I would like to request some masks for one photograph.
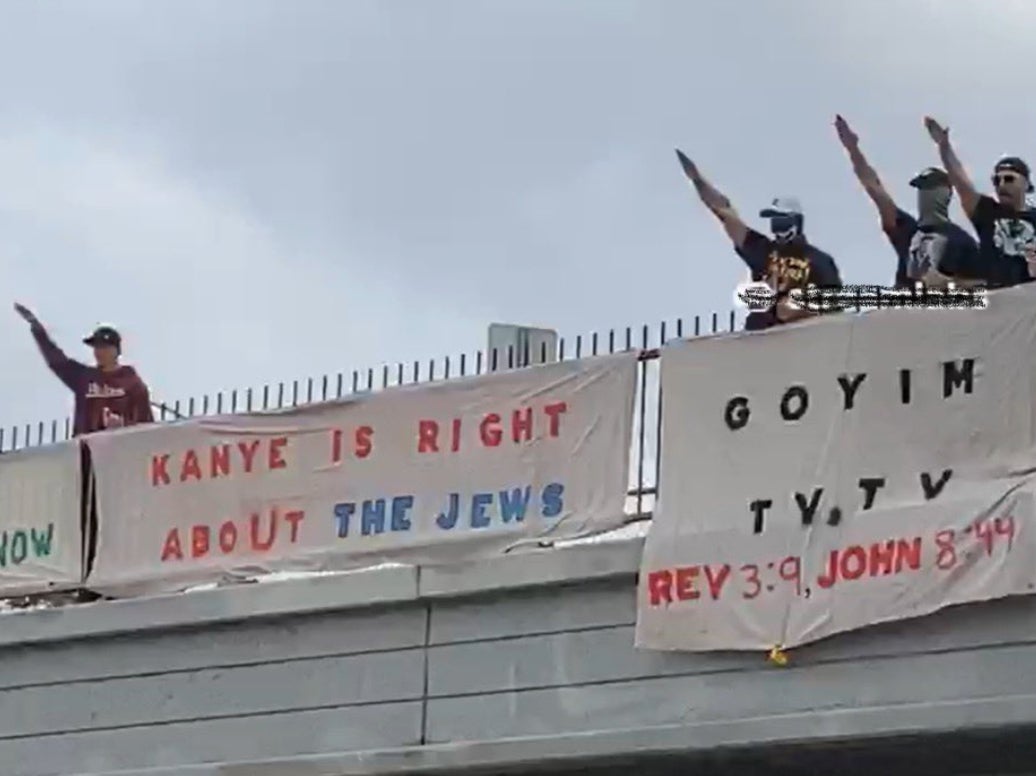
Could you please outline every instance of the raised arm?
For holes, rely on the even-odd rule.
[[[877,207],[883,228],[888,231],[895,227],[898,209],[894,201],[883,185],[877,173],[870,165],[859,147],[858,137],[842,116],[837,115],[835,125],[838,136],[852,163],[855,175],[866,192]]]
[[[716,189],[702,176],[694,163],[677,148],[676,154],[686,175],[697,191],[703,203],[720,221],[737,249],[742,249],[748,234],[749,230],[732,205],[727,197]]]
[[[15,303],[15,310],[30,326],[30,330],[46,363],[51,370],[66,386],[75,391],[81,375],[86,368],[83,364],[70,358],[54,343],[41,323],[29,309],[20,304]]]
[[[981,197],[956,154],[950,142],[948,128],[944,127],[931,117],[926,117],[924,121],[927,131],[937,146],[943,164],[953,186],[957,191],[963,209],[969,217],[973,215]]]

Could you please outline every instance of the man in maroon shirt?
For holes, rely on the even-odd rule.
[[[96,366],[90,366],[69,358],[51,339],[35,315],[24,306],[15,303],[15,311],[30,324],[32,333],[47,364],[54,373],[75,395],[74,436],[103,430],[153,421],[148,388],[132,366],[120,365],[121,337],[112,327],[101,327],[83,341],[93,348]]]

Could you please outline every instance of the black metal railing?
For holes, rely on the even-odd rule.
[[[283,409],[392,387],[483,374],[501,369],[520,368],[537,360],[546,361],[547,353],[516,352],[513,348],[403,363],[385,364],[378,368],[333,373],[250,388],[216,392],[169,403],[155,401],[156,419],[160,422],[210,415]],[[670,340],[736,330],[739,318],[734,310],[724,314],[716,313],[652,325],[614,329],[559,340],[556,359],[563,360],[637,350],[642,352],[638,369],[627,510],[631,522],[650,516],[657,490],[661,439],[661,400],[657,349]],[[71,420],[65,419],[0,428],[0,453],[64,441],[71,437]]]

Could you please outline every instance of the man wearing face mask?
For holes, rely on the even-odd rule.
[[[836,264],[830,255],[810,244],[804,235],[802,210],[797,200],[790,198],[776,198],[769,207],[761,211],[760,216],[769,219],[773,237],[769,238],[746,225],[728,199],[704,179],[693,162],[677,149],[677,154],[686,175],[695,187],[703,203],[717,217],[734,244],[735,250],[750,268],[754,280],[765,281],[776,294],[776,303],[769,311],[749,313],[745,326],[746,330],[758,330],[812,316],[815,312],[794,307],[787,294],[793,289],[814,286],[827,289],[841,288],[842,284]]]
[[[916,219],[898,207],[861,151],[858,138],[843,117],[837,115],[835,125],[839,138],[848,153],[858,180],[878,209],[882,227],[898,257],[895,285],[900,288],[912,288],[918,281],[930,287],[944,287],[951,281],[962,287],[977,285],[986,280],[980,260],[977,243],[968,233],[950,220],[948,212],[952,196],[952,189],[948,174],[939,168],[927,168],[909,182],[917,191],[918,215]]]
[[[1036,211],[1028,206],[1025,196],[1033,191],[1029,166],[1019,157],[1003,157],[995,166],[992,179],[997,199],[978,193],[951,145],[948,130],[929,116],[925,121],[926,129],[936,144],[953,186],[957,190],[963,209],[971,220],[979,237],[980,253],[984,271],[992,287],[1006,287],[1036,280]]]

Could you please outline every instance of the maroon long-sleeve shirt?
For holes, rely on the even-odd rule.
[[[74,435],[86,434],[105,429],[105,410],[120,415],[126,426],[154,421],[148,388],[132,366],[120,366],[110,371],[103,371],[70,358],[51,340],[43,326],[33,325],[32,333],[47,364],[54,373],[73,393],[75,398],[74,421]]]

